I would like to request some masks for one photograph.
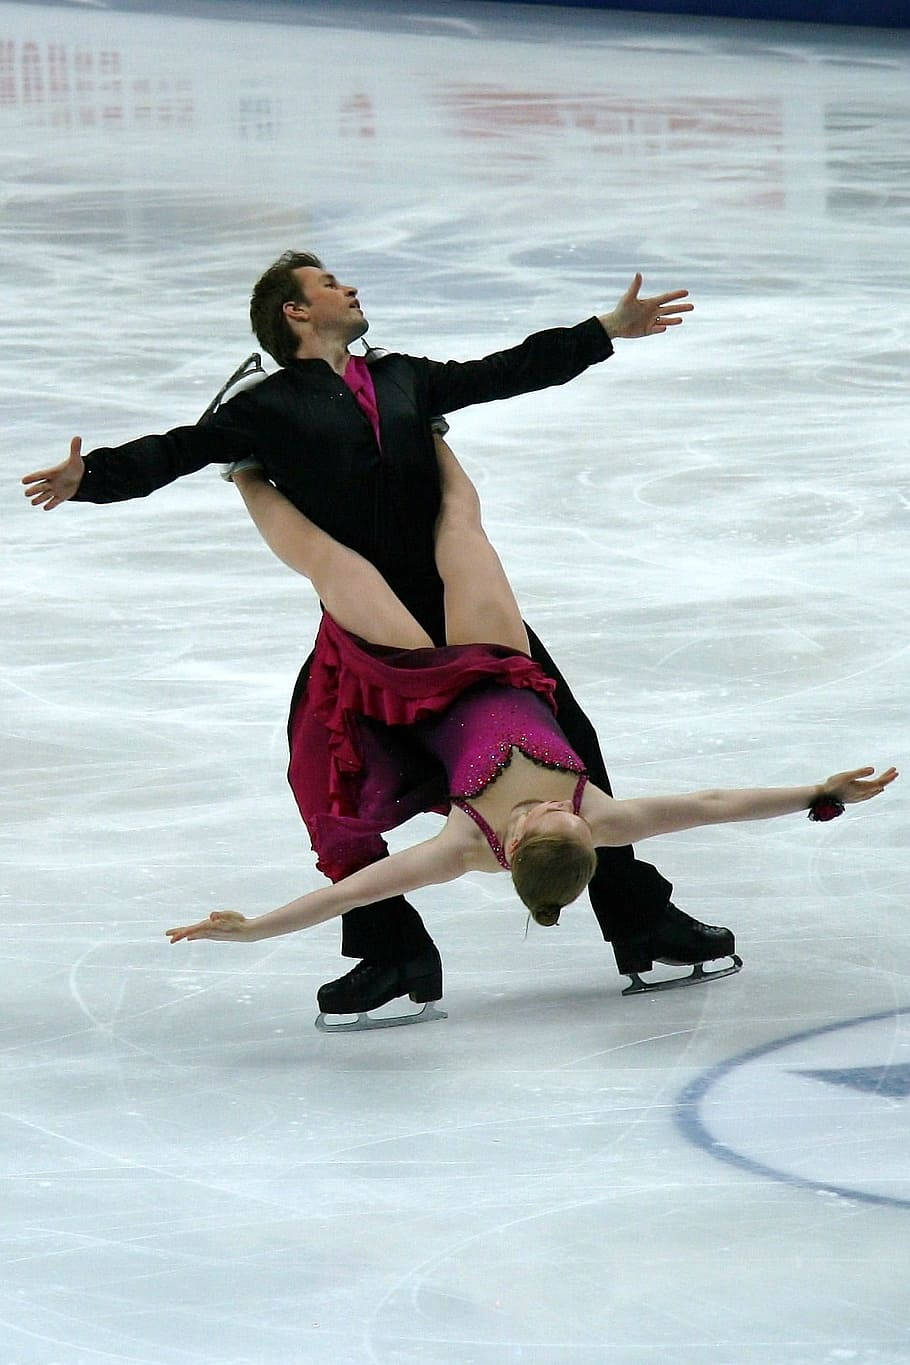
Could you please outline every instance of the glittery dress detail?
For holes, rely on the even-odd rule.
[[[510,867],[500,839],[482,815],[467,800],[478,796],[509,766],[514,748],[542,767],[580,774],[573,798],[573,812],[578,813],[586,779],[583,763],[569,745],[556,720],[551,706],[536,692],[490,683],[475,685],[458,697],[440,717],[417,724],[419,741],[439,759],[447,773],[450,801],[468,814],[484,836],[502,868]]]
[[[583,766],[556,724],[552,699],[555,685],[532,659],[497,645],[470,645],[404,650],[370,645],[347,633],[326,613],[321,623],[307,681],[289,721],[290,756],[288,777],[323,873],[335,881],[382,856],[387,849],[381,835],[422,811],[448,812],[452,801],[478,795],[508,764],[513,745],[540,764],[582,774]]]

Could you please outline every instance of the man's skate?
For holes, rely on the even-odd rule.
[[[269,376],[262,364],[261,354],[253,351],[229,377],[212,400],[198,421],[200,425],[204,424],[218,412],[223,404],[241,392],[253,387]]]
[[[344,976],[321,987],[316,995],[320,1011],[315,1022],[316,1028],[324,1032],[362,1031],[423,1023],[447,1018],[447,1013],[436,1007],[442,996],[443,980],[441,961],[436,948],[432,947],[418,957],[402,963],[381,963],[366,958]],[[418,1011],[375,1018],[370,1012],[404,995],[424,1007]],[[326,1016],[355,1015],[354,1020],[332,1023]]]
[[[212,400],[198,421],[197,425],[205,425],[218,413],[224,404],[242,392],[256,386],[269,376],[263,366],[260,353],[254,352],[233,372]],[[254,457],[247,457],[219,467],[221,477],[228,482],[233,481],[233,474],[242,469],[261,468],[259,460]]]
[[[622,991],[624,996],[676,989],[704,983],[737,973],[742,968],[742,960],[735,952],[734,934],[727,928],[703,924],[686,915],[669,902],[665,910],[656,923],[640,934],[624,939],[614,939],[613,946],[618,970],[631,978],[631,984]],[[652,970],[655,962],[675,966],[691,966],[692,970],[688,975],[674,977],[667,980],[645,981],[640,973]],[[706,971],[705,963],[730,958],[729,965]]]

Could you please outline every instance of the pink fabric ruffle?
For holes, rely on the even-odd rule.
[[[407,731],[384,733],[377,741],[375,727],[365,734],[362,717],[383,727],[407,727],[443,711],[468,688],[483,681],[533,689],[553,705],[554,683],[530,657],[498,645],[477,644],[406,650],[370,645],[344,631],[329,615],[324,613],[305,689],[292,718],[289,780],[323,872],[335,881],[382,855],[385,847],[380,835],[422,810],[448,811],[443,773],[434,759],[420,755]]]

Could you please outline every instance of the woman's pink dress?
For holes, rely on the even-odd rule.
[[[308,680],[291,717],[289,780],[323,873],[334,881],[380,858],[386,850],[381,835],[424,810],[446,814],[452,801],[478,795],[508,764],[513,746],[542,765],[582,774],[584,767],[556,723],[552,699],[555,685],[531,658],[502,646],[478,644],[405,650],[369,645],[346,632],[326,613],[318,634]]]

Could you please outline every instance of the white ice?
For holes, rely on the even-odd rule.
[[[700,919],[732,926],[746,966],[739,976],[701,988],[630,1000],[584,903],[530,936],[505,879],[478,878],[415,897],[445,955],[447,1022],[327,1039],[313,1029],[315,987],[341,970],[337,926],[251,947],[167,944],[165,927],[227,905],[257,912],[320,882],[284,777],[286,701],[317,622],[309,592],[260,544],[233,490],[208,470],[131,505],[31,510],[17,481],[82,435],[90,448],[193,420],[252,343],[245,306],[255,275],[287,246],[314,249],[361,290],[376,344],[445,358],[477,355],[610,307],[639,267],[648,292],[687,286],[698,309],[680,330],[635,343],[564,389],[456,415],[450,439],[481,487],[487,519],[526,610],[596,722],[619,794],[816,781],[847,765],[909,763],[910,588],[907,363],[910,100],[908,43],[896,32],[661,18],[490,4],[96,5],[0,4],[3,314],[3,817],[0,1365],[893,1365],[910,1360],[910,949],[906,791],[901,786],[829,826],[800,819],[677,835],[641,849],[674,881],[676,902]]]

